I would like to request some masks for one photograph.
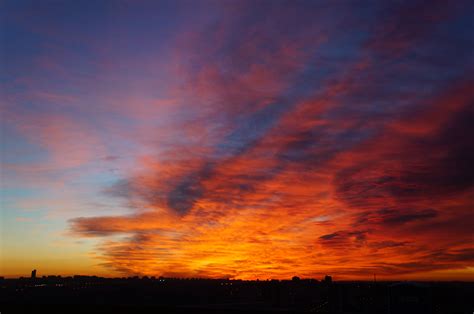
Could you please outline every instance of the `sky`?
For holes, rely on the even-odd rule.
[[[206,1],[71,1],[67,0],[23,1],[8,0],[0,2],[0,89],[1,153],[0,276],[26,276],[36,267],[39,276],[51,274],[85,274],[105,276],[151,276],[257,279],[318,278],[329,273],[337,280],[371,280],[374,274],[385,280],[474,280],[474,35],[474,1]]]

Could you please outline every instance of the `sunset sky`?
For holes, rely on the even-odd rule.
[[[128,1],[8,0],[0,2],[0,100],[1,150],[0,277],[27,276],[36,267],[39,276],[51,274],[85,274],[105,276],[153,275],[158,276],[252,279],[332,276],[337,280],[356,279],[371,280],[375,273],[379,279],[474,280],[474,1]]]

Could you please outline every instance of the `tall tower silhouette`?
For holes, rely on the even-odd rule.
[[[35,279],[36,277],[36,272],[37,272],[35,268],[33,271],[32,269],[31,275],[31,279]]]

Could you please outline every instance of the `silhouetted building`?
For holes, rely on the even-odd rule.
[[[292,277],[292,281],[298,281],[301,279],[297,276],[293,276],[295,277]]]
[[[332,277],[328,275],[326,275],[323,281],[323,282],[327,284],[331,284],[332,282]]]
[[[427,282],[423,283],[409,282],[380,282],[376,285],[372,282],[332,282],[331,276],[323,276],[321,284],[314,279],[253,281],[218,279],[178,278],[146,279],[146,277],[136,279],[126,278],[107,278],[77,275],[73,277],[47,276],[40,276],[34,280],[26,278],[0,280],[0,305],[2,312],[6,308],[6,313],[69,313],[73,314],[94,313],[114,313],[125,304],[132,311],[117,311],[120,313],[194,313],[198,314],[211,313],[232,313],[236,314],[259,313],[269,314],[298,313],[355,314],[458,314],[471,313],[474,306],[474,282]],[[94,310],[99,303],[100,309]],[[32,277],[36,275],[33,270]]]
[[[433,309],[432,308],[433,303],[430,297],[428,286],[422,283],[410,282],[402,282],[400,283],[395,283],[390,285],[390,305],[391,313],[396,314],[401,313],[405,314],[412,313],[431,313]]]
[[[37,272],[35,268],[33,271],[32,269],[31,275],[31,279],[35,279],[36,277],[36,272]]]

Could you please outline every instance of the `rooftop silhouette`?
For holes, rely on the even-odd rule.
[[[470,313],[474,305],[474,283],[462,282],[345,282],[333,281],[331,276],[327,275],[320,280],[295,277],[287,280],[246,280],[153,277],[155,276],[108,278],[79,275],[65,277],[51,275],[36,278],[0,279],[0,311],[7,313],[27,313],[36,312],[59,313],[241,313],[359,313],[396,314],[425,313],[429,314]]]

